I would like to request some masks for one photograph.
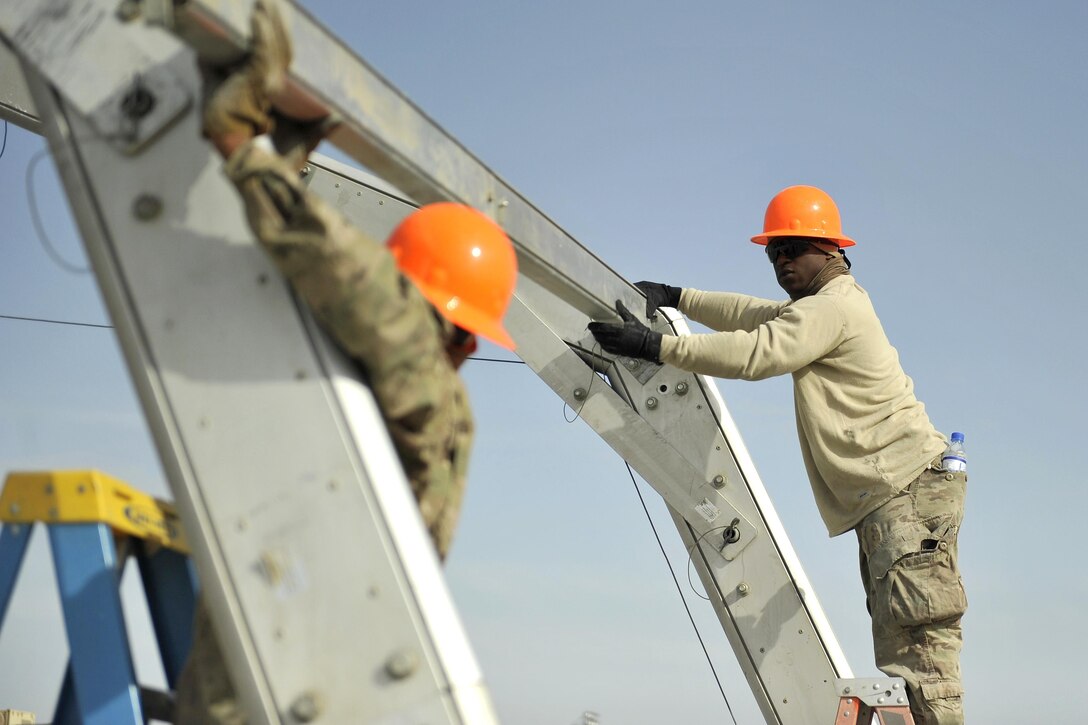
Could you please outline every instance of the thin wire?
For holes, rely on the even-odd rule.
[[[8,124],[7,120],[4,120],[4,126],[3,141],[1,146],[0,144],[0,157],[1,159],[6,149],[6,145],[8,134]]]
[[[710,601],[710,597],[701,594],[695,587],[691,577],[692,554],[694,550],[706,537],[712,533],[727,530],[731,526],[720,526],[709,529],[699,536],[687,550],[686,574],[688,580],[689,586],[694,594],[704,600]]]
[[[671,563],[668,558],[657,530],[650,515],[644,498],[638,486],[630,465],[625,460],[625,465],[648,520],[676,587],[699,642],[734,725],[737,725],[737,721],[708,651],[682,590]]]
[[[490,358],[474,357],[471,356],[466,359],[471,360],[489,362],[505,363],[514,364],[527,364],[521,360],[499,359]]]
[[[108,329],[112,329],[113,325],[69,321],[39,318],[25,317],[12,315],[0,314],[0,318],[12,320],[53,324]]]
[[[63,258],[52,245],[47,236],[38,211],[36,197],[33,186],[33,173],[38,162],[48,154],[48,149],[42,149],[34,155],[28,163],[26,175],[26,189],[32,221],[40,243],[47,254],[59,267],[73,274],[83,274],[91,272],[89,267],[80,267]]]
[[[573,418],[567,418],[566,412],[569,406],[564,400],[563,413],[564,420],[569,424],[574,422],[579,419],[581,411],[587,401],[588,401],[594,380],[597,376],[596,372],[592,366],[588,366],[590,370],[590,379],[585,390],[585,395],[575,413]],[[593,347],[590,351],[591,354],[596,354],[596,351],[600,349],[599,344],[595,343]]]

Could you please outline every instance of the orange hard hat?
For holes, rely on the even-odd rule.
[[[842,234],[840,214],[835,203],[827,193],[816,187],[798,185],[786,188],[774,196],[766,209],[763,234],[752,237],[752,242],[766,246],[771,238],[784,236],[821,238],[836,242],[840,248],[856,245],[854,240]]]
[[[511,241],[500,227],[483,213],[465,205],[443,202],[421,207],[402,221],[389,237],[387,244],[401,270],[446,319],[465,330],[482,336],[508,349],[514,350],[515,344],[501,323],[517,281],[517,260]]]

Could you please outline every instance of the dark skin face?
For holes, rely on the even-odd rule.
[[[445,349],[454,370],[459,370],[467,358],[477,350],[477,339],[474,334],[460,327],[455,325],[451,334],[447,337]]]
[[[818,273],[823,269],[836,246],[823,243],[808,244],[795,259],[791,259],[784,253],[779,253],[774,261],[774,268],[777,280],[780,286],[792,297],[806,290]]]

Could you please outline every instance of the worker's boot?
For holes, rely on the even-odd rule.
[[[287,69],[292,56],[290,40],[273,0],[257,0],[251,16],[251,51],[239,65],[225,68],[201,66],[205,89],[202,112],[203,135],[218,144],[224,139],[248,139],[272,130],[271,97],[283,88]]]

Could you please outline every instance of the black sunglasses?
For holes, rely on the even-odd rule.
[[[788,259],[793,260],[800,256],[813,244],[813,240],[806,238],[792,237],[794,238],[786,238],[776,239],[769,242],[766,247],[766,252],[769,259],[773,265],[780,254],[784,254]]]
[[[461,326],[454,325],[454,329],[450,339],[450,344],[455,347],[462,347],[466,345],[472,337],[473,333],[460,327]]]

